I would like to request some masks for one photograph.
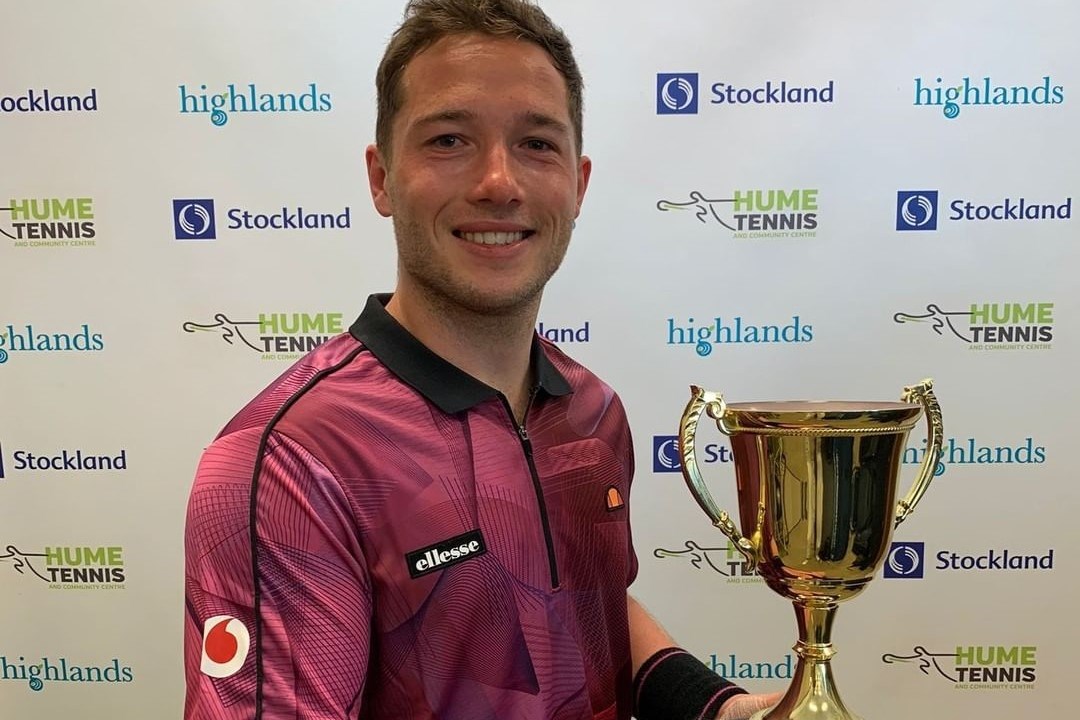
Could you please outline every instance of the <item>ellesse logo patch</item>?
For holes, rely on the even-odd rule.
[[[225,678],[236,674],[242,667],[247,657],[250,647],[250,634],[242,621],[228,615],[218,615],[205,620],[202,647],[201,670],[206,675],[216,678]]]
[[[414,579],[433,572],[444,569],[484,554],[487,552],[486,544],[480,530],[476,529],[406,554],[405,559],[410,575]]]

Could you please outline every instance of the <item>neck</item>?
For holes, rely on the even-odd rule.
[[[531,349],[540,298],[525,307],[504,313],[475,312],[450,302],[441,302],[429,293],[411,292],[400,285],[387,305],[388,313],[433,352],[470,375],[501,392],[509,402],[516,421],[522,424],[534,380],[530,364]]]

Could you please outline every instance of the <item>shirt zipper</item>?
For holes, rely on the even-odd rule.
[[[551,585],[552,590],[559,590],[559,578],[558,569],[546,503],[539,476],[534,461],[532,444],[526,428],[526,422],[537,388],[533,388],[530,392],[522,422],[517,424],[510,406],[506,398],[500,394],[519,438],[529,469],[538,504],[540,516],[548,557]]]

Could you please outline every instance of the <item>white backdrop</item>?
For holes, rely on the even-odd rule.
[[[586,151],[595,161],[591,186],[566,264],[551,284],[540,316],[545,330],[571,330],[563,347],[607,379],[625,399],[635,434],[637,471],[631,503],[641,571],[633,590],[692,652],[756,691],[784,688],[796,629],[788,603],[730,567],[724,541],[663,461],[691,382],[724,392],[729,401],[803,398],[896,399],[903,385],[934,376],[950,446],[927,497],[895,539],[915,544],[894,554],[898,579],[880,578],[837,616],[835,674],[850,706],[868,719],[1047,716],[1068,702],[1078,633],[1074,615],[1077,488],[1067,455],[1069,409],[1076,406],[1077,250],[1072,198],[1077,184],[1080,10],[1066,3],[772,3],[691,1],[609,3],[548,0],[543,5],[573,39],[586,79]],[[290,338],[309,343],[357,315],[368,293],[393,288],[394,256],[390,225],[370,209],[362,151],[374,135],[374,68],[402,10],[399,2],[43,3],[7,0],[0,56],[0,269],[0,718],[176,718],[182,716],[182,530],[187,493],[199,453],[233,412],[288,365]],[[794,191],[816,206],[783,210],[807,235],[735,237],[739,211],[735,197]],[[294,94],[294,112],[196,112],[233,84],[235,95]],[[230,218],[302,209],[348,226],[284,230],[230,228]],[[679,343],[692,330],[797,326],[782,342]],[[734,510],[732,469],[721,461],[704,465],[717,498]],[[1004,553],[1040,558],[1028,569],[976,569]],[[1018,343],[985,325],[1043,328]],[[1022,198],[1040,218],[979,219],[979,213],[1013,214]],[[752,102],[796,97],[791,88],[817,88],[818,102]],[[194,200],[213,200],[214,240],[208,227]],[[930,104],[951,88],[958,88],[956,107]]]

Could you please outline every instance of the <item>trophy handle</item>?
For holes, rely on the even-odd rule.
[[[717,506],[706,486],[696,460],[695,440],[698,423],[703,410],[716,421],[718,428],[726,435],[732,434],[723,422],[726,408],[722,395],[691,385],[691,398],[683,412],[680,422],[679,444],[682,474],[693,497],[715,526],[723,532],[745,559],[744,570],[749,573],[754,571],[757,561],[757,554],[752,543],[741,535],[728,514]]]
[[[914,385],[903,388],[902,401],[921,404],[925,412],[928,432],[926,453],[919,469],[917,478],[906,497],[898,503],[894,525],[894,529],[902,523],[914,509],[927,490],[935,474],[943,443],[943,427],[941,410],[932,388],[932,380],[928,378]]]

